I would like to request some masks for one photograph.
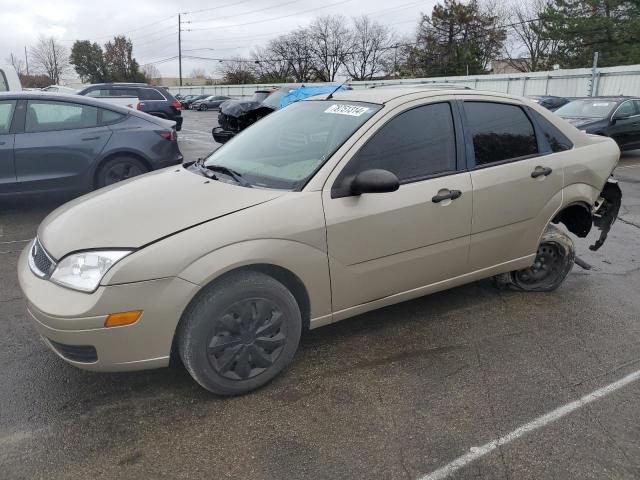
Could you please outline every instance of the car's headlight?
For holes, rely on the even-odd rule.
[[[102,279],[109,269],[120,260],[132,252],[131,250],[104,250],[100,251],[89,251],[76,253],[69,255],[61,260],[56,267],[50,278],[51,281],[60,285],[77,290],[85,292],[92,292],[96,290]]]

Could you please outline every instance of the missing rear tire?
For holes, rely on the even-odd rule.
[[[575,250],[573,242],[566,234],[553,225],[549,225],[542,237],[533,265],[527,268],[495,276],[494,279],[498,287],[530,292],[549,292],[555,290],[561,285],[572,268],[575,260]]]

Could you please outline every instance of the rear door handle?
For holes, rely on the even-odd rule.
[[[100,138],[100,136],[95,136],[91,137],[86,137],[82,138],[82,141],[87,141],[96,140]]]
[[[433,203],[439,203],[447,199],[454,200],[462,196],[462,192],[458,190],[449,190],[448,193],[445,193],[433,196],[431,200],[432,200]]]
[[[537,178],[541,176],[547,176],[551,174],[552,173],[552,169],[548,167],[537,166],[531,174],[532,179],[533,178]]]

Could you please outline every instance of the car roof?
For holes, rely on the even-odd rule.
[[[637,99],[637,97],[635,97],[619,95],[620,96],[608,96],[578,97],[571,99],[574,100],[595,100],[616,101],[622,101],[632,99]]]
[[[117,86],[128,87],[156,87],[147,83],[138,83],[130,82],[132,83],[122,82],[108,82],[106,83],[98,83],[87,85],[86,89],[87,88],[89,87],[100,86],[112,86],[119,87]]]
[[[19,92],[0,92],[0,100],[22,99],[31,100],[36,99],[41,100],[62,101],[66,101],[98,107],[104,108],[125,114],[129,113],[131,109],[126,107],[106,102],[95,98],[72,94],[54,93],[39,91],[23,91]]]
[[[353,101],[383,104],[404,96],[414,95],[419,93],[423,97],[450,95],[479,96],[488,96],[515,100],[519,100],[522,98],[517,96],[495,92],[488,91],[457,89],[445,89],[423,88],[417,86],[414,88],[377,88],[373,89],[369,88],[362,89],[346,90],[336,92],[332,95],[332,99],[343,101]],[[321,100],[327,97],[327,94],[310,97],[314,100]]]

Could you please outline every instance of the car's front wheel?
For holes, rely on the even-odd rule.
[[[98,170],[96,177],[96,185],[98,189],[142,174],[150,171],[145,164],[136,158],[125,156],[119,156],[106,161]]]
[[[243,394],[262,386],[279,374],[291,361],[297,349],[301,333],[301,316],[299,307],[292,293],[282,284],[273,278],[260,272],[245,271],[230,274],[202,291],[186,310],[177,333],[178,351],[185,366],[195,380],[207,390],[220,395],[234,395]]]
[[[203,106],[202,104],[199,108],[199,110],[204,111],[208,110],[208,106],[203,104]]]
[[[573,267],[575,259],[575,247],[570,237],[557,227],[549,224],[541,239],[533,265],[528,268],[507,273],[494,277],[499,286],[523,291],[536,292],[547,292],[555,290],[561,285]]]

